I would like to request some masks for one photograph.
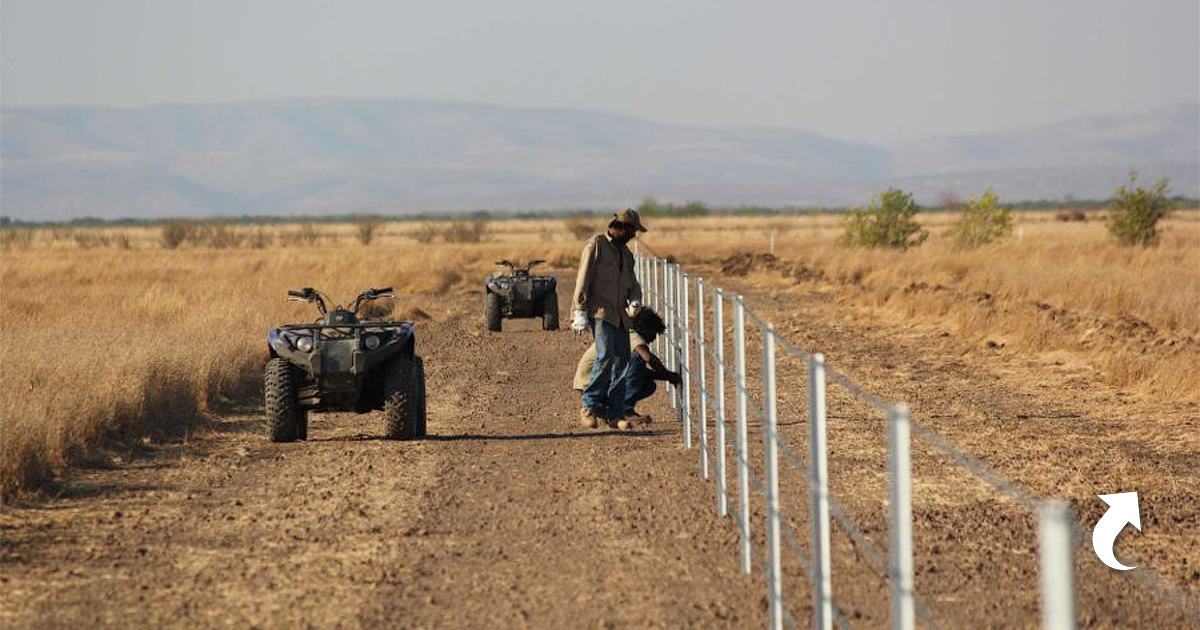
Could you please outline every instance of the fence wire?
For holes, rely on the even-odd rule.
[[[718,354],[714,322],[714,339],[710,341],[689,324],[698,318],[692,316],[693,298],[699,306],[705,287],[713,292],[713,310],[717,301],[730,300],[752,324],[758,325],[764,335],[769,335],[785,353],[801,360],[810,370],[814,356],[777,333],[771,324],[746,306],[743,298],[683,272],[677,264],[673,269],[663,259],[660,264],[645,267],[667,276],[675,273],[671,291],[657,293],[656,300],[671,311],[671,330],[664,344],[682,373],[688,376],[688,387],[672,386],[681,395],[695,387],[699,400],[715,404],[713,393],[707,387],[691,382],[695,374],[684,360],[684,346],[694,344],[700,352],[697,359],[711,358],[714,364],[723,363],[725,338]],[[909,418],[908,425],[921,441],[995,490],[1035,514],[1044,501],[993,469],[981,460],[957,448],[932,430]],[[1160,601],[1168,604],[1200,627],[1200,602],[1178,591],[1158,573],[1142,566],[1142,571],[1125,573],[1124,577]],[[892,579],[884,552],[859,529],[840,507],[829,497],[830,514],[863,554],[871,568],[887,579]],[[889,415],[899,406],[875,394],[833,367],[824,364],[825,379],[843,387],[855,397]],[[748,452],[748,444],[739,444],[736,430],[731,441],[737,452],[736,461],[756,490],[768,499],[765,486],[742,453]],[[733,375],[733,394],[745,397],[746,420],[756,416],[767,431],[766,410]],[[781,518],[781,530],[789,547],[794,551],[801,566],[811,576],[811,568],[790,524]],[[806,462],[779,438],[776,427],[776,449],[799,472],[810,472]],[[911,594],[916,616],[928,627],[938,629],[938,624],[914,590]],[[754,565],[770,579],[770,569],[754,544],[749,546]],[[690,403],[681,401],[678,411],[691,426],[693,413]],[[847,618],[835,604],[833,608],[836,622],[840,628],[849,628]],[[791,612],[782,605],[783,621],[789,627],[796,627]],[[750,539],[750,534],[740,519],[735,519],[744,541]],[[688,294],[686,284],[698,281],[699,291],[693,296]],[[1087,530],[1075,524],[1076,545],[1082,544],[1079,533]],[[697,317],[706,318],[705,309],[698,308]],[[700,417],[696,423],[707,423],[707,417]],[[816,481],[809,475],[809,487]],[[714,424],[725,420],[714,417]]]

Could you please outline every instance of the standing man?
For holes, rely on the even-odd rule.
[[[637,212],[630,208],[615,214],[605,234],[597,234],[588,241],[583,250],[574,292],[572,329],[578,336],[591,327],[595,341],[596,356],[588,383],[581,395],[580,425],[588,428],[617,427],[618,421],[625,410],[624,374],[630,358],[629,333],[633,324],[625,306],[641,303],[642,291],[634,273],[634,257],[627,245],[638,233],[646,231]]]

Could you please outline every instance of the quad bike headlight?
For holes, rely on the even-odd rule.
[[[295,347],[301,351],[306,352],[311,351],[313,347],[313,343],[311,338],[307,336],[302,336],[295,339]]]
[[[367,350],[374,350],[379,347],[381,342],[379,337],[375,335],[368,335],[363,340],[363,344]]]

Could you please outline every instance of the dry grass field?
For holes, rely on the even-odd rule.
[[[0,406],[0,486],[6,494],[41,487],[68,464],[102,466],[139,441],[183,437],[213,409],[253,399],[265,357],[262,339],[268,326],[312,316],[307,307],[284,302],[285,290],[311,285],[345,301],[367,286],[394,286],[400,296],[393,305],[393,317],[438,316],[438,295],[475,292],[493,260],[544,258],[562,271],[574,267],[580,239],[595,220],[502,220],[483,225],[481,242],[472,242],[471,225],[392,223],[379,225],[370,244],[361,244],[354,225],[234,227],[225,248],[199,243],[164,249],[159,228],[7,232],[0,259]],[[728,273],[768,285],[806,283],[821,286],[847,305],[881,318],[947,328],[956,335],[1014,353],[1059,353],[1102,370],[1107,381],[1141,395],[1193,401],[1200,397],[1200,213],[1182,210],[1166,221],[1161,246],[1149,250],[1112,245],[1101,222],[1058,223],[1050,212],[1017,217],[1015,236],[1003,243],[960,252],[944,235],[952,216],[923,217],[932,237],[921,247],[905,252],[851,249],[834,244],[841,227],[837,217],[715,217],[647,220],[646,247],[682,262],[722,263]]]

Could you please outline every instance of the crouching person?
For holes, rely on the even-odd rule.
[[[682,381],[679,374],[666,368],[661,361],[650,349],[650,345],[665,329],[665,324],[659,315],[650,308],[634,306],[632,310],[632,329],[629,335],[630,359],[621,379],[620,388],[624,393],[616,428],[629,429],[641,424],[648,424],[652,421],[649,415],[639,414],[636,410],[637,403],[651,396],[657,389],[655,381],[661,380],[677,385]],[[582,393],[589,381],[597,350],[594,343],[581,357],[574,380],[574,389]]]

